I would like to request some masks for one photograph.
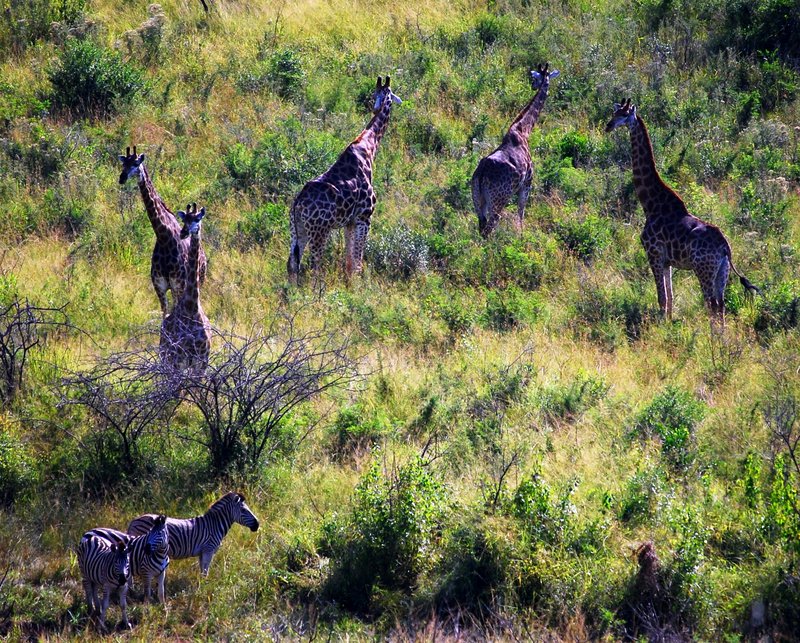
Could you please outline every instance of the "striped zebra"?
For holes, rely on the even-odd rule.
[[[87,533],[91,534],[106,541],[111,545],[125,544],[129,550],[131,576],[139,576],[144,578],[145,584],[145,602],[149,601],[151,594],[151,584],[154,577],[158,578],[158,596],[161,603],[165,603],[165,593],[164,582],[166,570],[170,560],[168,553],[169,547],[169,532],[166,525],[167,519],[165,515],[156,515],[148,530],[135,537],[119,530],[108,528],[96,528]]]
[[[130,571],[129,552],[126,543],[111,544],[88,531],[82,537],[77,550],[77,558],[90,615],[99,614],[99,625],[101,630],[105,630],[105,617],[112,591],[119,589],[122,621],[126,627],[130,627],[127,615],[127,604],[126,600]],[[100,586],[104,591],[102,603],[99,599],[97,591]]]
[[[204,515],[188,519],[167,518],[166,522],[169,533],[169,555],[173,560],[198,556],[202,576],[207,576],[211,561],[232,524],[238,523],[249,528],[254,532],[259,528],[259,521],[247,505],[244,496],[235,492],[229,492],[213,504]],[[153,514],[145,514],[132,520],[127,529],[128,533],[135,535],[146,533],[157,516]]]

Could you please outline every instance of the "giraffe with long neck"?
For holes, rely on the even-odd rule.
[[[172,291],[173,307],[178,300],[186,282],[186,265],[189,247],[189,241],[180,237],[181,225],[157,193],[144,163],[145,154],[138,154],[135,145],[132,154],[129,146],[126,150],[126,154],[118,156],[123,165],[118,183],[123,184],[132,177],[136,177],[143,202],[156,238],[151,260],[151,279],[159,301],[163,319],[168,313],[167,289]],[[201,285],[205,279],[206,269],[206,258],[202,250],[199,259]]]
[[[699,280],[705,302],[710,312],[713,323],[720,323],[724,328],[724,293],[731,268],[747,292],[760,292],[757,288],[739,272],[732,262],[732,253],[729,243],[720,229],[690,214],[683,201],[661,178],[656,167],[651,139],[644,122],[629,98],[624,104],[615,104],[615,112],[606,127],[607,133],[624,124],[629,128],[632,153],[632,171],[635,192],[642,206],[646,219],[640,238],[647,255],[656,284],[659,307],[662,315],[671,320],[673,308],[672,268],[692,270]]]
[[[548,71],[548,64],[539,66],[537,71],[532,71],[534,89],[539,89],[532,99],[522,110],[510,126],[499,147],[480,161],[473,175],[471,183],[474,208],[478,217],[479,231],[483,237],[488,237],[497,225],[507,204],[516,194],[518,208],[517,227],[521,228],[531,188],[532,176],[532,165],[528,142],[531,131],[538,121],[549,91],[550,80],[560,75],[557,70]]]
[[[336,228],[344,228],[345,240],[345,273],[347,278],[361,271],[370,222],[376,203],[376,198],[372,183],[373,165],[379,144],[385,133],[393,105],[402,101],[390,90],[390,79],[387,75],[384,83],[379,76],[374,94],[373,117],[363,131],[348,146],[326,172],[305,184],[295,199],[290,212],[290,252],[286,267],[291,282],[296,283],[304,251],[308,245],[312,270],[318,270],[330,232]]]
[[[160,348],[162,357],[179,367],[202,371],[207,366],[211,345],[211,327],[200,301],[200,271],[202,251],[200,233],[200,223],[205,214],[205,207],[198,212],[196,204],[190,204],[185,212],[179,210],[178,215],[184,224],[179,233],[181,238],[190,240],[186,264],[187,276],[186,284],[173,310],[162,322]]]

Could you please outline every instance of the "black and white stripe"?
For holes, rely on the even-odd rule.
[[[130,572],[129,552],[126,542],[111,543],[89,531],[84,534],[78,546],[77,557],[90,615],[99,613],[99,624],[101,629],[105,630],[105,617],[112,591],[119,589],[122,622],[129,628],[126,599]],[[105,590],[101,604],[97,591],[100,586]]]
[[[108,528],[97,528],[86,533],[91,534],[111,544],[122,544],[128,547],[129,554],[131,575],[143,577],[145,582],[145,601],[150,600],[152,578],[158,578],[158,596],[161,603],[165,603],[164,579],[169,560],[169,532],[167,528],[165,515],[156,515],[148,530],[135,537],[119,530]]]
[[[202,574],[207,575],[211,561],[232,524],[237,523],[256,531],[259,526],[259,521],[247,505],[243,496],[235,492],[229,492],[213,504],[204,515],[189,519],[167,518],[166,524],[169,532],[169,555],[172,560],[198,556]],[[150,529],[157,517],[155,514],[145,514],[134,519],[127,528],[128,534],[137,535],[145,533]]]

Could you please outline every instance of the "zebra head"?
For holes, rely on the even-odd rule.
[[[168,550],[168,531],[166,525],[166,515],[157,515],[154,521],[153,525],[147,536],[145,544],[145,553],[149,556],[166,557]]]
[[[244,526],[249,528],[253,532],[257,531],[259,527],[259,521],[252,511],[247,505],[243,494],[232,492],[227,495],[231,498],[232,504],[232,515],[233,521]]]
[[[128,580],[130,576],[130,569],[129,548],[124,542],[116,543],[111,546],[111,551],[113,555],[112,571],[112,575],[116,580],[119,587],[123,586]]]

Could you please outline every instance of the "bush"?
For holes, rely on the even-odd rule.
[[[611,241],[611,230],[608,220],[591,213],[581,220],[576,220],[572,218],[556,223],[555,234],[567,249],[584,261],[588,262],[608,246]]]
[[[757,302],[758,312],[754,321],[754,328],[761,339],[767,340],[776,333],[793,329],[800,323],[800,283],[793,281],[788,281],[774,287],[765,293],[764,297],[760,297]]]
[[[508,331],[522,324],[534,322],[543,308],[540,298],[534,293],[527,293],[512,284],[506,290],[491,290],[487,292],[486,305],[482,318],[483,322],[488,328],[501,332]]]
[[[572,381],[565,384],[556,384],[549,387],[543,387],[538,393],[540,411],[550,422],[555,423],[564,421],[573,422],[599,401],[605,397],[609,387],[600,377],[593,377],[581,371]]]
[[[376,272],[382,274],[391,279],[408,279],[416,274],[428,272],[429,251],[426,239],[423,235],[411,230],[403,221],[384,233],[371,237],[367,249],[367,255]]]
[[[321,550],[331,558],[332,572],[326,586],[327,594],[347,608],[360,612],[381,607],[373,602],[383,591],[410,593],[422,573],[430,567],[439,528],[445,510],[446,490],[420,460],[415,460],[385,474],[374,461],[356,488],[354,507],[348,516],[335,517],[324,524]]]
[[[4,14],[0,21],[0,59],[5,59],[9,53],[19,53],[35,42],[46,38],[50,35],[53,23],[58,22],[71,24],[79,19],[86,5],[86,0],[10,0],[3,3],[2,7]]]
[[[7,507],[13,505],[17,498],[36,481],[36,473],[33,459],[19,439],[13,434],[11,422],[4,416],[0,416],[0,507]]]
[[[49,97],[53,108],[70,112],[79,117],[95,117],[113,114],[144,91],[147,86],[143,73],[137,68],[124,62],[118,54],[88,41],[82,41],[73,39],[68,41],[60,57],[49,69],[48,75],[52,88]]]
[[[267,203],[253,211],[245,212],[236,224],[236,232],[238,239],[244,247],[252,244],[265,245],[277,234],[288,238],[289,224],[289,213],[286,205],[278,203]]]
[[[658,437],[662,444],[662,452],[669,465],[678,470],[686,469],[693,459],[692,448],[695,428],[705,415],[705,405],[697,400],[690,392],[670,384],[665,390],[654,398],[647,407],[640,412],[636,420],[634,431],[646,437]]]
[[[539,544],[557,545],[566,541],[573,531],[573,520],[576,510],[570,499],[578,482],[572,482],[558,498],[554,498],[551,490],[538,471],[522,482],[516,490],[510,502],[509,510],[512,516],[519,520],[535,547]]]
[[[335,454],[340,457],[359,452],[377,445],[391,431],[391,423],[388,417],[380,411],[369,412],[361,403],[343,408],[335,420],[333,428],[335,440]]]
[[[665,481],[663,477],[663,472],[655,468],[649,468],[636,472],[629,480],[617,504],[617,514],[620,520],[634,525],[643,523],[654,515],[658,501],[662,495],[665,487]]]
[[[301,90],[306,77],[300,54],[296,49],[289,48],[271,52],[262,52],[259,56],[259,60],[254,63],[252,67],[240,73],[237,79],[237,85],[242,91],[257,92],[268,89],[285,99],[292,99],[297,97]]]

